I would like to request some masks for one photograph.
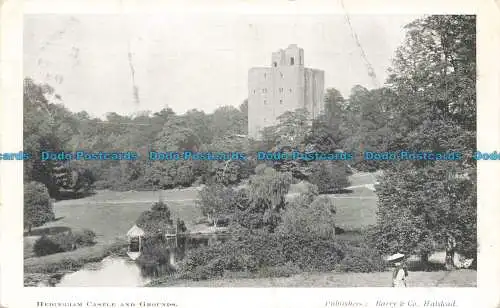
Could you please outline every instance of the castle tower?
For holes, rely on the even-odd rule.
[[[306,108],[314,119],[323,111],[324,71],[304,67],[304,50],[296,45],[290,45],[285,50],[281,49],[271,54],[271,67],[254,67],[249,70],[248,83],[248,132],[250,138],[260,139],[261,135],[261,130],[269,126],[275,125],[279,116],[288,111],[293,111],[300,108]]]

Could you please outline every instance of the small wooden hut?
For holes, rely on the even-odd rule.
[[[140,228],[136,225],[133,225],[129,231],[127,233],[128,242],[129,242],[127,255],[133,260],[135,260],[141,255],[142,245],[142,238],[143,238],[145,234],[144,230]]]

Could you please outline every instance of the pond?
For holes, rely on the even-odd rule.
[[[123,257],[108,257],[98,263],[89,264],[82,269],[76,272],[64,275],[56,286],[67,287],[112,287],[134,287],[141,286],[149,282],[150,278],[141,276],[141,271],[139,267],[135,262]]]
[[[64,275],[55,286],[60,287],[138,287],[143,286],[149,282],[155,277],[167,274],[175,268],[175,264],[171,264],[172,259],[168,258],[165,260],[151,262],[147,261],[141,263],[134,261],[127,257],[117,256],[110,256],[97,263],[92,263],[88,264],[78,271]],[[175,259],[174,263],[182,259],[188,250],[203,246],[209,245],[213,243],[226,240],[229,235],[194,235],[187,238],[179,238],[178,247],[175,251]]]

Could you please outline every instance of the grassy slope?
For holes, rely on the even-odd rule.
[[[68,227],[75,230],[86,228],[93,230],[96,234],[99,242],[109,243],[120,237],[124,237],[126,233],[134,223],[141,213],[151,208],[152,202],[157,201],[160,195],[158,192],[117,192],[103,191],[93,196],[82,199],[61,201],[56,203],[54,207],[56,217],[61,218],[54,222],[44,225],[43,228],[52,227]],[[188,189],[184,190],[163,191],[162,195],[168,202],[174,218],[178,217],[186,221],[188,228],[192,220],[200,216],[200,212],[191,199],[196,198],[197,192],[193,189]],[[171,200],[184,200],[182,201],[169,201]]]

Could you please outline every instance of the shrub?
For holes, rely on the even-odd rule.
[[[65,251],[59,245],[44,235],[35,241],[33,248],[33,250],[36,256],[43,256],[61,252]]]
[[[74,249],[76,245],[74,235],[70,232],[66,233],[59,233],[51,237],[50,239],[61,248],[62,251],[70,251]]]
[[[174,226],[174,222],[171,218],[171,212],[167,204],[161,200],[152,205],[151,209],[143,212],[136,221],[136,225],[143,229],[146,233],[153,234],[157,234],[161,233],[165,230],[167,230]]]
[[[378,272],[385,270],[386,265],[383,258],[376,250],[363,246],[359,247],[344,245],[343,249],[345,256],[340,262],[336,268],[336,270],[343,272],[363,272],[361,273]]]
[[[202,224],[206,224],[206,225],[210,224],[210,222],[207,217],[203,216],[204,217],[199,217],[193,220],[193,223],[196,225]]]
[[[317,185],[320,193],[331,193],[339,191],[349,185],[346,169],[345,165],[341,162],[328,162],[321,161],[317,162],[314,162],[312,174],[310,178],[311,183]]]
[[[293,234],[299,236],[306,234],[312,235],[319,238],[332,239],[335,237],[335,216],[336,210],[331,199],[326,196],[321,196],[310,204],[306,204],[312,199],[305,196],[301,198],[299,197],[296,203],[286,208],[282,216],[282,221],[278,228],[278,232],[285,234]]]
[[[74,233],[74,237],[73,240],[76,245],[81,246],[90,246],[94,244],[95,244],[95,239],[96,235],[94,231],[87,229],[82,230],[84,231]]]
[[[291,262],[304,271],[332,271],[344,256],[343,252],[339,248],[336,242],[331,239],[320,238],[310,235],[295,236],[291,235],[281,235],[279,238],[281,253],[285,258],[285,262]]]
[[[32,227],[37,227],[56,218],[53,211],[53,204],[50,197],[49,192],[45,185],[39,182],[31,182],[24,185],[24,228],[31,232]]]
[[[47,255],[62,252],[70,251],[75,249],[79,246],[90,246],[95,244],[95,233],[90,230],[86,229],[82,231],[74,233],[70,232],[59,233],[49,237],[43,236],[36,241],[33,248],[36,255],[39,256]]]
[[[297,237],[289,235],[274,234],[261,231],[253,232],[246,230],[241,230],[234,234],[233,238],[226,242],[196,249],[189,251],[186,257],[180,265],[182,277],[189,279],[207,279],[224,276],[226,271],[235,272],[246,272],[268,277],[290,276],[302,270],[311,271],[332,271],[338,262],[342,259],[343,255],[334,241],[319,239],[311,236]]]

